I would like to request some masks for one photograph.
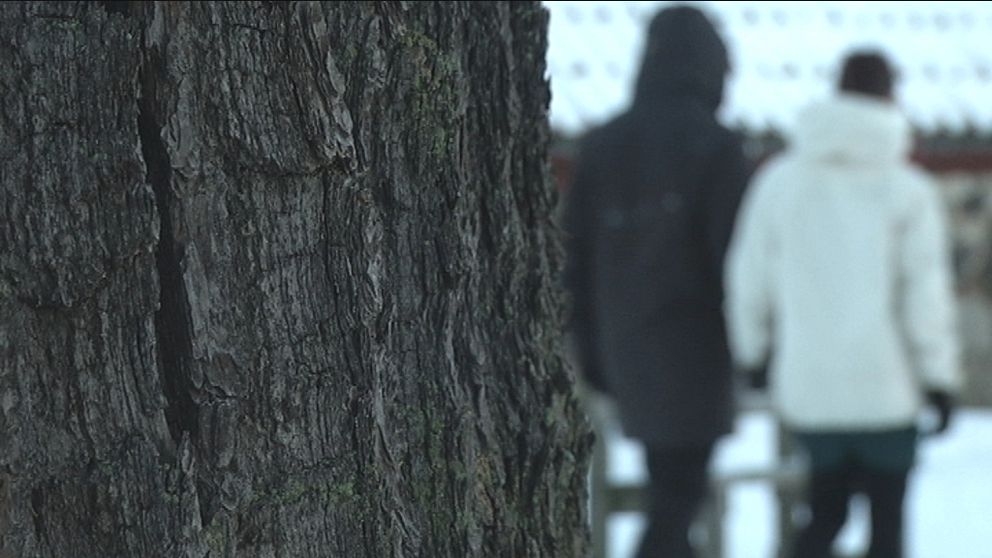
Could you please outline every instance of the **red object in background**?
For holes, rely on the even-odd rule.
[[[992,172],[992,150],[977,150],[973,151],[961,151],[940,153],[936,152],[914,152],[911,159],[929,171],[935,173],[961,172],[968,173],[975,173]]]

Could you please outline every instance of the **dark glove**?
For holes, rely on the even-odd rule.
[[[769,379],[768,365],[766,362],[765,364],[745,370],[744,373],[748,388],[757,391],[767,391]]]
[[[937,416],[936,426],[926,434],[933,435],[943,434],[948,428],[954,409],[954,403],[952,397],[946,392],[938,390],[928,390],[925,395],[928,405],[933,408]]]

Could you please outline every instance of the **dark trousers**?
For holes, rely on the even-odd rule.
[[[694,554],[689,541],[689,530],[707,494],[708,482],[708,467],[713,445],[709,444],[696,447],[674,448],[646,448],[646,452],[649,480],[647,491],[648,519],[647,529],[641,541],[637,558],[692,558]]]
[[[864,493],[869,500],[871,511],[871,541],[866,558],[901,558],[903,554],[903,506],[907,480],[915,447],[915,431],[902,429],[875,434],[863,435],[834,434],[806,436],[800,434],[799,439],[811,452],[811,470],[808,494],[808,502],[811,516],[809,524],[800,532],[791,555],[796,558],[830,558],[833,541],[846,521],[849,501],[855,493]]]

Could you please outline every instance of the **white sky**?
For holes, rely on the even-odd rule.
[[[837,64],[844,52],[856,46],[876,46],[889,54],[900,71],[899,99],[911,120],[923,131],[961,133],[970,126],[992,132],[992,11],[992,2],[842,2],[700,1],[684,3],[696,5],[707,11],[716,22],[730,50],[734,68],[721,116],[727,124],[756,131],[788,129],[796,112],[805,103],[830,92]],[[550,13],[548,71],[552,89],[551,126],[564,135],[574,135],[609,118],[626,107],[639,60],[644,31],[651,16],[661,7],[672,2],[597,2],[545,1]]]

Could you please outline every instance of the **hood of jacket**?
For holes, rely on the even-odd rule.
[[[802,110],[798,116],[791,143],[799,157],[858,165],[885,164],[904,159],[908,156],[912,142],[911,132],[908,122],[894,103],[863,95],[841,92],[831,99],[815,103]]]
[[[702,12],[694,8],[681,6],[663,10],[652,20],[647,37],[633,103],[634,109],[663,104],[670,97],[687,97],[701,100],[710,110],[715,111],[722,101],[725,76],[730,68],[726,47],[712,24]]]

